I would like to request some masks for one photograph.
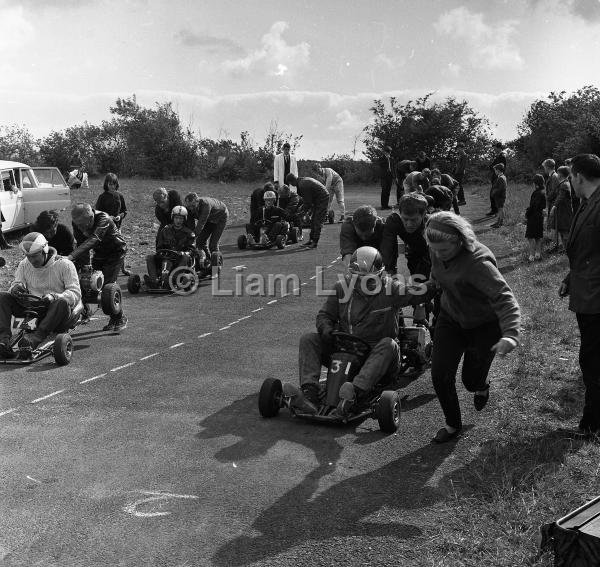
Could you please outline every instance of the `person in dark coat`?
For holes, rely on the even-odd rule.
[[[506,157],[502,143],[498,142],[493,145],[497,152],[489,167],[491,174],[490,180],[491,184],[490,193],[490,203],[491,207],[486,216],[494,216],[498,214],[498,208],[492,194],[494,190],[494,184],[498,176],[495,166],[499,164],[503,164],[503,172],[506,168]]]
[[[103,193],[99,195],[95,207],[96,210],[106,212],[112,219],[116,226],[120,229],[123,220],[128,213],[127,208],[123,194],[119,190],[119,183],[117,175],[113,173],[108,173],[105,177],[103,187]]]
[[[457,161],[453,172],[453,176],[459,183],[459,187],[457,196],[458,200],[458,205],[461,206],[466,205],[463,185],[465,177],[467,162],[467,156],[464,144],[460,143],[457,146]]]
[[[524,213],[527,221],[525,236],[528,241],[529,250],[528,261],[541,260],[542,240],[543,236],[544,210],[546,206],[545,181],[543,175],[536,174],[533,181],[534,190],[531,196],[529,206]]]
[[[309,241],[301,245],[307,248],[312,249],[317,247],[321,232],[327,213],[327,209],[329,201],[329,194],[324,185],[315,179],[308,177],[303,177],[297,178],[294,174],[290,173],[285,180],[287,184],[297,187],[297,192],[303,203],[303,210],[312,210],[311,228]]]
[[[416,171],[421,171],[421,172],[425,169],[431,169],[431,162],[429,157],[427,156],[425,151],[419,151],[415,160],[416,166]]]
[[[392,209],[389,205],[389,199],[392,185],[394,178],[394,169],[392,165],[391,155],[392,149],[390,146],[385,146],[382,151],[382,153],[378,160],[381,188],[381,196],[380,198],[382,211]]]
[[[55,210],[47,210],[40,213],[31,229],[32,232],[38,232],[44,235],[48,242],[49,246],[55,248],[59,256],[67,256],[72,253],[75,248],[75,242],[73,233],[69,227],[59,222],[59,212]]]
[[[400,199],[405,192],[404,182],[408,175],[416,170],[416,162],[409,160],[402,160],[397,164],[396,171],[396,176],[397,188],[396,192],[397,204],[400,200]]]
[[[155,215],[159,223],[159,230],[171,223],[171,211],[176,206],[181,206],[182,202],[180,194],[175,189],[167,190],[164,186],[154,191],[153,195],[153,199],[155,203]]]
[[[570,173],[568,167],[560,166],[557,172],[557,179],[558,183],[556,195],[550,216],[553,220],[553,224],[561,240],[563,246],[566,250],[566,244],[573,217],[573,213],[571,197],[571,187],[569,181],[569,177]]]
[[[357,249],[363,246],[369,246],[381,251],[381,244],[385,222],[382,218],[378,217],[375,209],[372,206],[364,205],[357,208],[351,217],[347,219],[342,223],[339,237],[340,243],[340,254],[345,265],[348,266],[352,255]]]

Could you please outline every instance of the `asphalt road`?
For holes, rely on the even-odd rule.
[[[297,383],[297,352],[300,333],[314,329],[315,314],[324,298],[316,296],[315,265],[325,266],[325,286],[334,282],[338,270],[338,224],[326,226],[318,249],[307,251],[294,245],[282,251],[238,251],[235,243],[241,228],[229,228],[224,235],[225,264],[219,294],[235,289],[236,277],[247,285],[251,274],[298,274],[299,295],[241,296],[216,295],[208,282],[190,296],[124,296],[130,326],[120,335],[101,333],[104,315],[75,331],[75,352],[71,365],[58,369],[50,358],[26,367],[0,366],[0,566],[107,566],[401,565],[412,540],[436,523],[429,513],[432,505],[448,496],[448,482],[468,457],[469,433],[457,444],[434,446],[429,441],[443,421],[427,374],[406,387],[401,428],[396,436],[383,435],[373,419],[352,427],[323,427],[291,418],[285,411],[271,421],[259,417],[256,396],[264,377],[272,376]],[[349,209],[379,197],[348,191]],[[473,423],[471,401],[465,396],[465,423]]]

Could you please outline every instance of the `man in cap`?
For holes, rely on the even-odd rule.
[[[71,212],[74,236],[77,244],[77,248],[67,257],[77,265],[85,265],[90,263],[90,251],[94,252],[91,263],[92,269],[102,271],[104,278],[104,285],[117,282],[117,278],[122,268],[127,249],[127,245],[115,223],[106,212],[94,210],[88,203],[78,203],[73,207]],[[127,325],[128,318],[123,314],[122,307],[120,314],[110,317],[108,324],[102,329],[106,331],[122,331]]]
[[[298,169],[296,157],[290,154],[290,144],[286,141],[282,147],[282,153],[276,155],[274,161],[274,178],[275,188],[277,189],[284,184],[288,174],[293,173],[297,178],[298,174]]]
[[[73,263],[66,258],[58,255],[56,249],[50,247],[44,235],[38,232],[31,232],[24,237],[19,247],[25,255],[17,267],[14,278],[7,292],[0,292],[0,357],[12,358],[16,355],[8,346],[11,335],[11,316],[22,317],[26,308],[19,301],[19,297],[26,293],[40,297],[48,306],[46,314],[39,320],[35,331],[23,338],[19,344],[21,348],[34,350],[53,332],[61,327],[69,318],[73,309],[82,298],[76,269]]]

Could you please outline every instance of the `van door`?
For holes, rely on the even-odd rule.
[[[2,232],[13,230],[23,224],[23,212],[22,193],[16,181],[13,169],[1,170],[0,174],[2,185],[0,193],[0,209],[5,219],[2,225]]]
[[[40,212],[51,209],[60,210],[64,210],[71,207],[70,191],[63,177],[58,168],[52,167],[36,167],[32,168],[22,168],[20,172],[22,182],[23,200],[23,204],[25,211],[25,223],[34,223]]]

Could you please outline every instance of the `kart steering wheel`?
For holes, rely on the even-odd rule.
[[[371,349],[371,345],[363,339],[359,337],[345,332],[339,331],[333,331],[332,334],[333,337],[343,343],[350,343],[357,344],[370,350]]]
[[[168,249],[160,249],[156,250],[156,255],[164,259],[171,261],[178,261],[180,257],[181,253],[177,251]]]
[[[42,307],[46,307],[49,305],[40,297],[32,294],[26,293],[16,295],[12,295],[15,299],[23,308],[28,309],[38,309]]]

